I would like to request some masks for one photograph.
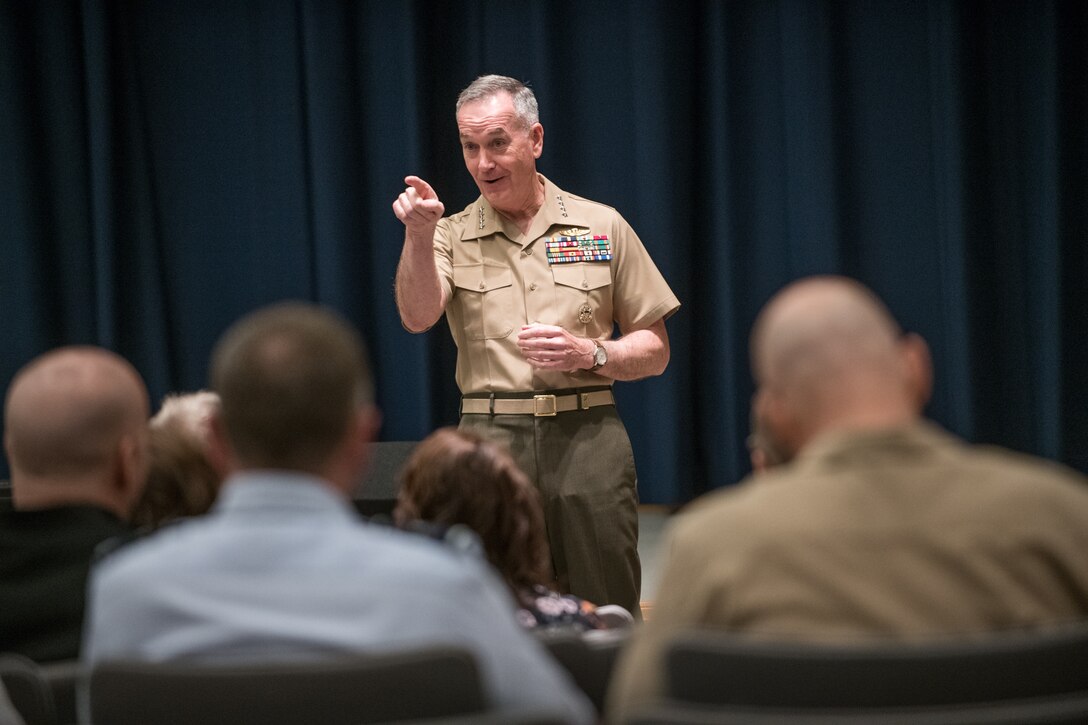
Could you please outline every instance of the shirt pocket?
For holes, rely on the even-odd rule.
[[[610,264],[606,261],[553,264],[551,268],[555,284],[556,304],[559,310],[560,325],[569,331],[596,337],[611,331],[613,322],[612,309],[612,281]],[[590,310],[591,320],[587,323],[580,321],[581,310],[587,305]]]
[[[481,263],[453,264],[453,281],[462,306],[465,332],[469,339],[477,340],[509,337],[514,328],[512,321],[512,294],[513,274],[506,265],[485,261]]]

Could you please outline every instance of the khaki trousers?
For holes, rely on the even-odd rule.
[[[605,405],[582,411],[565,412],[554,416],[464,414],[459,426],[504,444],[541,493],[557,588],[597,604],[619,604],[640,618],[641,568],[637,549],[638,533],[636,473],[630,440],[614,406]]]

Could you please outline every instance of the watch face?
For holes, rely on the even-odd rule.
[[[594,361],[597,366],[601,366],[605,364],[607,360],[607,353],[604,347],[598,344],[594,356]]]

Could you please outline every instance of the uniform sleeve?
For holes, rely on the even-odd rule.
[[[613,246],[613,305],[614,315],[623,333],[646,328],[661,319],[667,319],[681,306],[679,301],[658,269],[638,236],[622,216],[618,214],[612,228]]]
[[[437,226],[433,241],[435,262],[439,281],[444,291],[446,301],[452,299],[454,287],[453,282],[452,243],[457,235],[456,230],[449,217],[441,218]]]

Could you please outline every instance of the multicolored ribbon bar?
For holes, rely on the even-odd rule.
[[[607,235],[583,235],[579,236],[558,236],[545,240],[545,250],[549,264],[594,261],[610,261],[612,257],[610,242]]]

